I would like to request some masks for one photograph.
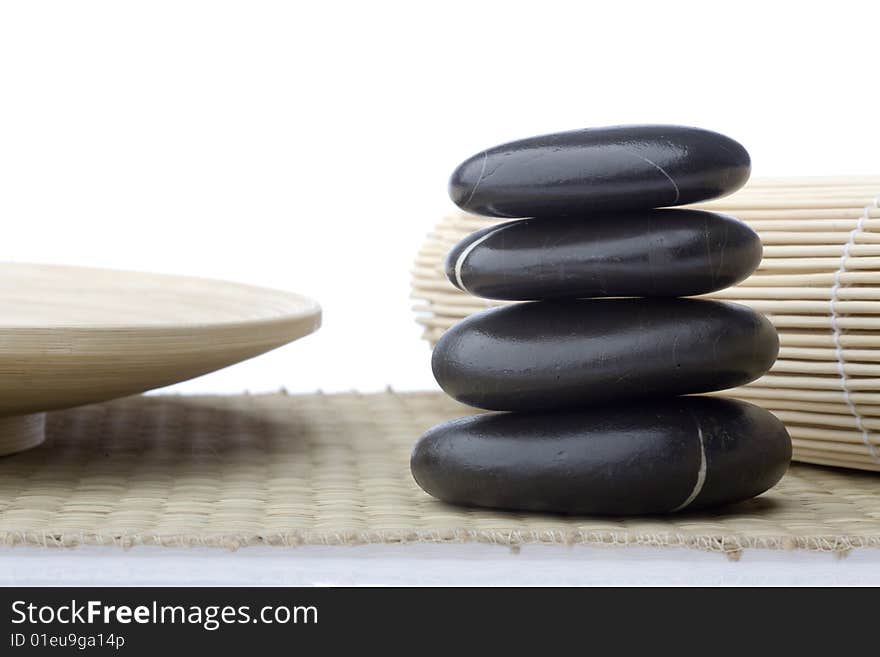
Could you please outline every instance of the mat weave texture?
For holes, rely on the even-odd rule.
[[[438,393],[386,394],[137,397],[50,414],[47,443],[31,451],[0,458],[0,544],[45,546],[110,545],[219,546],[388,543],[477,541],[510,545],[537,543],[684,546],[734,553],[748,547],[785,548],[838,551],[880,545],[880,483],[875,475],[803,465],[795,466],[776,489],[757,499],[719,512],[636,519],[551,516],[456,508],[433,500],[416,486],[409,473],[408,462],[412,442],[431,425],[471,411]]]

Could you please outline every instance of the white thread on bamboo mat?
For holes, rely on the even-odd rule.
[[[848,384],[849,377],[845,372],[841,330],[838,324],[838,316],[836,308],[837,297],[840,286],[840,275],[846,271],[846,264],[850,254],[850,249],[854,245],[858,235],[863,232],[864,223],[869,217],[872,210],[880,207],[880,197],[873,199],[873,203],[865,207],[862,214],[859,218],[856,226],[850,233],[842,253],[839,266],[834,275],[833,282],[830,292],[830,316],[832,331],[832,335],[837,361],[837,367],[845,402],[855,418],[858,430],[862,433],[862,439],[872,459],[880,464],[880,451],[871,440],[870,430],[865,426],[864,419],[858,410],[856,404],[852,401]]]

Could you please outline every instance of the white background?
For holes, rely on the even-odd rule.
[[[0,3],[0,259],[96,265],[226,278],[308,293],[324,305],[324,326],[318,334],[248,363],[178,386],[187,391],[358,389],[433,387],[427,349],[409,306],[409,269],[419,244],[437,218],[449,209],[445,180],[458,161],[492,144],[532,134],[606,124],[645,122],[694,124],[724,132],[743,142],[752,153],[755,175],[880,173],[879,4],[875,2],[556,2],[349,2],[80,2],[33,1]]]

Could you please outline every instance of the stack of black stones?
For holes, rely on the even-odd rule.
[[[430,429],[415,446],[410,467],[417,482],[429,494],[451,503],[521,510],[589,514],[649,514],[710,507],[749,499],[776,485],[790,463],[791,441],[783,425],[769,412],[745,402],[711,396],[682,396],[736,387],[758,378],[770,368],[778,353],[778,336],[768,320],[748,307],[711,300],[680,298],[721,290],[746,278],[759,264],[763,250],[758,235],[737,219],[717,213],[686,209],[657,209],[703,201],[730,193],[745,184],[750,172],[750,156],[738,142],[714,132],[677,126],[625,126],[568,132],[517,141],[484,151],[461,164],[450,179],[450,195],[463,210],[492,217],[519,218],[471,234],[450,251],[446,271],[453,284],[467,293],[490,299],[526,301],[473,314],[447,331],[434,349],[433,371],[442,388],[455,399],[478,408],[504,412],[465,417]]]

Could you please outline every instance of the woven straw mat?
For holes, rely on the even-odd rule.
[[[797,464],[776,488],[759,498],[718,511],[645,518],[566,517],[457,508],[432,499],[418,488],[409,474],[408,459],[413,442],[428,426],[472,411],[437,393],[385,394],[136,397],[49,414],[47,442],[39,448],[0,459],[0,541],[6,545],[71,546],[86,544],[114,545],[217,546],[390,543],[475,541],[511,545],[534,543],[686,546],[737,554],[745,547],[788,548],[834,551],[880,545],[880,497],[876,493],[876,475]]]

